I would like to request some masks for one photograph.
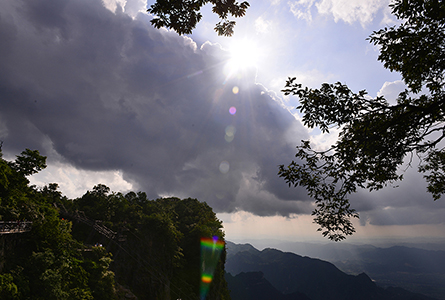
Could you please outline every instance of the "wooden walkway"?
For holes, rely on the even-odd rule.
[[[101,220],[94,220],[87,217],[83,211],[79,211],[77,210],[73,212],[68,211],[63,205],[63,204],[59,206],[54,203],[54,207],[59,208],[59,212],[64,216],[68,218],[76,220],[85,224],[91,227],[100,234],[111,240],[118,241],[116,242],[121,242],[126,240],[126,236],[116,232],[103,225]]]
[[[0,234],[7,234],[22,233],[30,231],[32,226],[32,222],[28,221],[0,221]]]

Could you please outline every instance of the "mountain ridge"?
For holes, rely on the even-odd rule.
[[[295,293],[302,293],[312,300],[351,300],[355,299],[366,300],[407,300],[428,300],[433,298],[414,293],[398,288],[385,289],[377,286],[367,274],[349,275],[341,271],[333,264],[329,262],[275,249],[267,248],[261,251],[250,245],[239,245],[227,241],[227,249],[226,272],[236,276],[242,273],[249,273],[261,272],[266,280],[279,291],[285,295]],[[232,300],[236,300],[233,296]]]

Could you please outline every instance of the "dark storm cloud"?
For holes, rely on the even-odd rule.
[[[167,31],[153,29],[149,23],[149,16],[140,14],[133,20],[119,8],[114,13],[104,8],[100,0],[57,1],[38,0],[31,3],[2,1],[3,8],[0,12],[0,68],[0,96],[1,138],[4,142],[4,150],[15,154],[26,148],[40,149],[43,155],[55,150],[62,158],[80,169],[97,170],[122,170],[124,178],[134,183],[152,198],[168,195],[197,198],[208,203],[217,211],[245,210],[264,215],[307,213],[310,205],[295,200],[308,201],[305,190],[289,189],[282,179],[277,177],[277,165],[287,163],[294,157],[296,143],[307,136],[306,131],[267,89],[254,83],[254,73],[248,70],[237,76],[228,77],[223,71],[227,55],[219,46],[208,43],[199,48],[192,40]]]
[[[207,43],[199,47],[191,40],[168,31],[151,28],[148,15],[140,14],[133,19],[120,8],[114,13],[104,7],[100,0],[38,0],[29,2],[0,0],[2,7],[0,13],[0,140],[4,141],[3,151],[11,157],[26,148],[38,149],[50,159],[61,159],[79,169],[92,170],[121,170],[125,179],[133,183],[136,189],[146,191],[150,198],[161,196],[195,197],[206,202],[219,212],[245,210],[261,216],[309,213],[313,207],[304,189],[289,188],[277,174],[279,164],[287,164],[294,158],[295,146],[309,135],[274,94],[255,82],[255,72],[247,70],[229,78],[224,72],[227,53],[217,45]],[[360,192],[351,196],[351,205],[361,213],[361,221],[377,225],[400,224],[435,224],[443,222],[445,211],[444,200],[433,201],[426,191],[424,180],[412,168],[398,189],[389,188],[375,193]],[[133,16],[137,10],[137,0],[130,5]]]

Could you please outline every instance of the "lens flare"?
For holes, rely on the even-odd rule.
[[[232,125],[230,125],[226,127],[225,132],[225,140],[230,143],[231,142],[232,142],[235,136],[236,130],[236,128]]]
[[[231,115],[235,115],[236,113],[236,107],[233,106],[229,108],[229,112]]]
[[[230,167],[229,163],[226,161],[222,161],[219,166],[219,169],[221,173],[225,174],[229,171]]]
[[[235,85],[232,89],[233,94],[238,94],[239,92],[239,88],[236,86]]]
[[[224,248],[224,241],[220,240],[218,237],[214,236],[213,238],[201,238],[201,267],[202,265],[201,274],[200,299],[203,300],[205,299],[209,289],[210,285],[213,280],[213,275],[215,270],[221,254]]]
[[[213,276],[209,274],[203,274],[201,279],[202,283],[206,284],[210,284],[213,278]]]

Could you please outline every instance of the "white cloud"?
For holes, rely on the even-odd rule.
[[[260,16],[255,21],[255,26],[256,32],[262,34],[271,32],[271,28],[272,24],[271,21],[264,20],[264,18]]]
[[[334,20],[337,22],[340,20],[349,23],[360,22],[364,26],[369,23],[372,22],[378,12],[388,6],[390,0],[357,0],[353,1],[347,0],[300,0],[296,1],[289,1],[288,3],[291,11],[298,19],[304,19],[308,21],[312,21],[312,13],[311,11],[314,5],[320,14],[329,15],[333,16]]]
[[[140,12],[146,12],[147,8],[147,0],[102,0],[102,2],[105,8],[106,8],[112,12],[122,11],[126,13],[128,15],[132,17],[136,17],[136,15]]]
[[[369,23],[373,20],[377,12],[388,5],[390,1],[388,0],[357,0],[353,1],[345,0],[323,0],[317,3],[316,5],[320,14],[332,14],[336,22],[341,20],[347,23],[353,23],[357,21],[361,23],[364,26]]]
[[[387,101],[392,104],[395,104],[397,98],[399,94],[407,88],[405,84],[400,80],[396,80],[398,81],[389,82],[385,82],[380,90],[378,91],[377,96],[384,96]]]
[[[316,69],[310,69],[306,70],[296,70],[292,72],[293,76],[291,76],[296,78],[296,82],[302,83],[304,85],[302,86],[307,86],[311,88],[319,88],[322,83],[329,82],[333,80],[334,80],[335,76],[334,74],[327,74],[320,71]]]
[[[394,25],[398,22],[400,22],[392,13],[391,9],[388,4],[387,6],[384,7],[383,12],[383,17],[380,23],[381,26],[386,26],[388,27]]]
[[[129,15],[133,17],[134,17],[140,12],[146,12],[147,6],[147,0],[127,0],[124,7],[124,11]]]
[[[122,172],[118,170],[104,171],[97,171],[79,170],[69,164],[58,162],[50,163],[46,169],[34,175],[29,178],[30,182],[38,187],[42,187],[51,183],[59,183],[59,190],[66,196],[71,199],[82,196],[88,190],[92,190],[93,187],[99,183],[107,185],[113,191],[119,191],[124,193],[134,189],[133,184],[125,180]]]
[[[112,12],[115,12],[117,7],[119,7],[123,8],[125,6],[126,0],[103,0],[103,5]]]
[[[308,21],[312,21],[312,18],[311,9],[315,1],[316,0],[300,0],[296,1],[289,1],[288,4],[293,15],[299,19],[304,19]]]

